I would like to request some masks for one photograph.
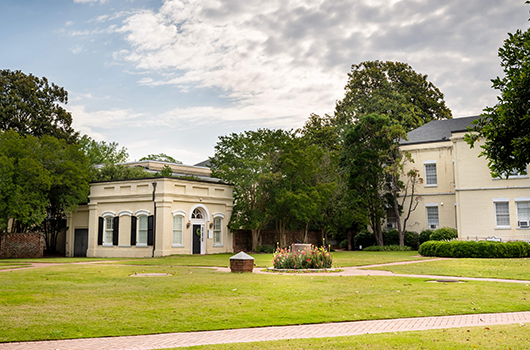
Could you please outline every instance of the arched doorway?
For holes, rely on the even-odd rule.
[[[191,232],[191,254],[206,254],[206,222],[209,221],[209,214],[206,208],[202,205],[195,205],[192,209],[190,214]]]

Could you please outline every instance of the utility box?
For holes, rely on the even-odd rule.
[[[239,253],[235,255],[230,258],[230,266],[231,272],[238,273],[248,272],[252,273],[253,272],[254,264],[254,258],[247,254],[243,252],[239,252]]]

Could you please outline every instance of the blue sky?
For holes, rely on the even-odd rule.
[[[446,103],[456,117],[480,114],[483,108],[496,103],[496,91],[491,88],[491,79],[502,73],[496,52],[509,32],[528,28],[529,6],[522,0],[469,0],[465,1],[407,0],[304,1],[286,0],[1,0],[0,5],[0,69],[20,70],[48,79],[69,91],[69,103],[65,106],[73,115],[75,128],[97,140],[115,141],[128,149],[131,160],[153,153],[165,153],[188,164],[195,164],[213,155],[218,136],[258,128],[300,128],[311,113],[332,113],[336,100],[342,99],[350,65],[369,60],[387,60],[407,62],[418,72],[426,75],[445,95]]]

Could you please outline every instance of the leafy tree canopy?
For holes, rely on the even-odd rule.
[[[68,100],[66,89],[49,82],[45,77],[39,78],[32,75],[27,75],[20,71],[12,71],[5,69],[0,71],[0,130],[13,130],[23,136],[28,135],[39,137],[46,135],[54,136],[59,139],[63,139],[70,143],[76,142],[78,135],[71,126],[73,117],[59,104],[66,104]]]
[[[47,217],[47,209],[53,207],[56,212],[67,212],[75,209],[78,204],[86,200],[89,189],[89,161],[77,144],[68,145],[65,140],[60,140],[47,135],[37,138],[29,135],[25,137],[19,135],[14,131],[10,130],[0,133],[0,230],[5,231],[10,228],[12,232],[24,232],[41,223]]]
[[[114,142],[108,143],[104,141],[96,141],[92,139],[87,135],[84,135],[80,138],[79,143],[82,149],[87,155],[89,157],[91,164],[95,165],[104,164],[115,164],[122,163],[128,161],[129,155],[125,146],[120,149],[118,143]]]
[[[94,172],[92,176],[92,181],[96,182],[99,181],[113,181],[129,179],[136,179],[153,177],[155,175],[145,170],[143,167],[132,167],[127,165],[115,164],[108,164]]]
[[[160,154],[151,154],[141,158],[140,161],[149,160],[161,161],[166,162],[174,163],[178,164],[182,164],[182,162],[177,160],[174,158],[170,156],[163,153],[158,153]]]
[[[229,225],[232,229],[244,228],[252,230],[253,242],[253,251],[257,247],[260,231],[270,218],[266,210],[266,206],[269,199],[269,194],[265,189],[264,184],[272,175],[272,163],[282,145],[288,137],[288,133],[281,130],[260,129],[256,131],[246,131],[242,133],[233,133],[227,136],[220,136],[215,148],[215,156],[210,158],[212,175],[234,186],[234,206]]]
[[[398,145],[396,140],[407,135],[400,124],[393,124],[389,116],[374,114],[369,114],[364,116],[355,124],[346,129],[344,144],[344,149],[341,159],[341,166],[347,175],[347,183],[354,206],[357,222],[369,222],[376,236],[377,243],[383,246],[383,239],[381,231],[381,224],[386,215],[386,203],[385,194],[389,176],[387,169],[390,164],[394,164]]]
[[[509,33],[498,53],[505,76],[492,79],[492,87],[500,92],[496,106],[485,108],[481,119],[478,119],[470,130],[475,132],[466,135],[466,140],[472,147],[481,137],[486,138],[482,148],[481,156],[485,156],[489,161],[488,165],[493,176],[505,176],[515,170],[527,174],[527,167],[530,162],[530,28],[525,31],[518,30],[513,34]]]
[[[387,116],[404,127],[407,132],[433,120],[447,118],[452,118],[451,112],[445,105],[444,96],[437,87],[427,80],[427,75],[423,75],[414,71],[411,66],[405,63],[386,61],[368,61],[352,65],[347,85],[345,86],[346,94],[344,98],[336,103],[335,122],[340,125],[352,123],[363,115],[375,113]]]

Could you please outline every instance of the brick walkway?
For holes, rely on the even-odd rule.
[[[413,331],[462,327],[484,326],[501,324],[530,323],[530,312],[516,312],[512,313],[482,314],[451,316],[412,318],[319,324],[292,326],[283,326],[196,332],[104,338],[78,339],[53,341],[13,343],[0,343],[0,350],[90,350],[94,349],[123,350],[127,349],[142,350],[214,344],[249,342],[288,339],[334,337],[376,333]]]

